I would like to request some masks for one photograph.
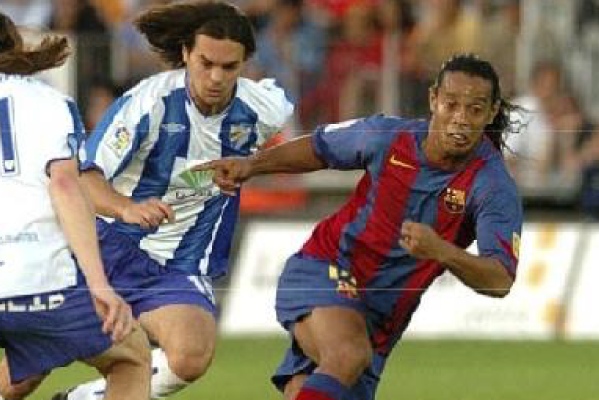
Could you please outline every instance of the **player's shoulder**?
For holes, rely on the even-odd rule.
[[[5,87],[9,92],[10,90],[11,97],[31,97],[41,101],[49,99],[56,100],[67,100],[72,101],[71,97],[63,93],[54,87],[38,78],[30,76],[8,75],[0,74],[0,85]]]
[[[380,114],[370,118],[374,124],[376,123],[386,127],[386,130],[396,133],[404,133],[413,135],[426,134],[428,127],[428,121],[424,119],[409,118],[398,116],[391,116]]]
[[[73,113],[78,113],[74,100],[69,96],[63,93],[56,88],[36,77],[26,76],[11,75],[8,79],[0,80],[0,97],[10,97],[14,103],[14,107],[20,110],[44,110],[44,113],[37,112],[37,122],[40,122],[42,118],[60,118],[68,112]]]
[[[275,96],[286,95],[284,88],[278,84],[276,80],[272,78],[266,78],[259,80],[254,80],[249,78],[241,77],[237,81],[238,88],[237,95],[240,97],[265,96],[268,98]]]
[[[124,93],[123,97],[129,97],[148,104],[152,104],[160,100],[164,97],[168,96],[173,92],[179,90],[184,90],[185,86],[185,72],[182,68],[175,70],[171,70],[158,73],[142,80]]]
[[[383,114],[376,114],[367,117],[355,119],[339,123],[328,124],[325,128],[327,131],[348,127],[376,134],[388,136],[395,136],[399,134],[404,134],[417,135],[426,133],[428,125],[427,120],[407,118],[395,116],[390,116]]]
[[[483,159],[484,162],[477,174],[475,185],[479,190],[496,194],[502,193],[506,195],[510,194],[514,196],[518,196],[518,190],[517,185],[510,173],[501,152],[495,149],[492,149],[487,153]]]
[[[269,78],[256,81],[246,78],[240,77],[237,82],[236,97],[245,103],[257,112],[264,112],[268,110],[276,110],[277,112],[290,113],[293,111],[293,104],[288,97],[284,88],[279,85],[276,80]]]

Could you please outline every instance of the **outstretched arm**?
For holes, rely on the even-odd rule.
[[[402,224],[400,244],[414,257],[424,259],[432,259],[440,263],[465,284],[479,293],[493,297],[505,297],[509,292],[514,280],[499,260],[489,257],[476,256],[469,253],[439,236],[429,225],[407,221]]]
[[[78,261],[87,283],[97,310],[104,322],[103,331],[112,333],[113,340],[120,341],[130,332],[133,326],[133,319],[130,308],[114,291],[108,282],[101,260],[98,245],[94,222],[94,214],[85,192],[80,184],[76,160],[58,160],[51,163],[49,168],[50,176],[49,191],[54,209],[70,246]]]
[[[234,194],[237,187],[252,176],[276,173],[301,173],[314,171],[326,168],[326,164],[316,155],[312,145],[312,140],[310,136],[303,136],[290,141],[259,152],[247,158],[241,157],[227,158],[213,161],[194,167],[194,170],[214,170],[214,181],[224,193]]]
[[[250,157],[250,176],[275,173],[301,173],[314,171],[326,168],[326,164],[317,156],[313,148],[311,136],[302,136],[292,140],[257,153]]]

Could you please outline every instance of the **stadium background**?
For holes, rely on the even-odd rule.
[[[595,125],[599,118],[599,4],[591,0],[238,0],[255,21],[261,50],[248,68],[247,76],[276,76],[298,102],[297,118],[283,134],[283,140],[308,132],[318,124],[379,112],[413,116],[426,115],[426,91],[439,62],[455,51],[475,51],[490,59],[499,69],[508,98],[539,97],[540,108],[531,116],[545,119],[546,131],[524,131],[520,136],[530,145],[545,148],[546,161],[538,154],[516,158],[511,166],[524,197],[527,218],[521,244],[521,267],[515,288],[505,300],[494,300],[475,295],[450,277],[441,278],[424,298],[402,345],[393,353],[380,390],[379,399],[599,400],[599,330],[598,295],[593,288],[598,280],[599,225],[595,222],[599,205],[599,178],[594,173],[599,152],[590,152],[584,164],[571,161],[580,155],[580,138],[599,138]],[[218,284],[221,338],[214,364],[206,377],[173,399],[279,399],[267,381],[286,345],[284,333],[275,323],[272,307],[274,286],[284,258],[300,246],[314,222],[340,205],[359,175],[351,173],[320,172],[299,177],[277,176],[256,180],[244,190],[241,223],[237,232],[230,277]],[[63,68],[44,76],[49,82],[77,98],[90,128],[113,96],[161,66],[130,27],[130,16],[156,0],[0,0],[0,9],[25,26],[33,39],[40,31],[54,30],[69,34],[76,49],[74,58]],[[89,367],[74,365],[53,373],[32,399],[42,399],[93,374]],[[538,64],[552,64],[560,70],[558,85],[534,88]],[[585,124],[571,125],[573,112],[564,101],[571,98]],[[542,171],[531,180],[523,174],[537,168]],[[528,151],[518,143],[516,153]]]

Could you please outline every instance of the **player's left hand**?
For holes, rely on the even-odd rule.
[[[133,329],[135,323],[130,306],[109,286],[104,286],[100,287],[90,287],[91,295],[97,312],[103,322],[103,332],[111,335],[113,341],[117,343],[123,340]]]
[[[409,221],[404,221],[401,228],[401,237],[398,243],[413,256],[420,259],[439,259],[439,255],[448,243],[442,238],[429,226],[425,224]]]

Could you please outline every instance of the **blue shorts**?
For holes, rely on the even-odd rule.
[[[141,313],[153,310],[167,305],[182,304],[196,305],[215,315],[216,309],[211,278],[206,276],[191,275],[187,272],[163,267],[138,246],[131,238],[112,229],[110,225],[98,219],[97,225],[101,254],[110,283],[121,296],[131,305],[134,314],[137,318]]]
[[[80,275],[77,285],[60,291],[32,296],[21,296],[0,301],[0,347],[5,348],[6,356],[10,371],[11,383],[17,383],[27,378],[48,373],[55,368],[67,365],[73,361],[85,359],[99,355],[112,346],[110,337],[102,332],[102,324],[94,309],[87,286],[83,283],[83,279]]]
[[[292,333],[294,324],[299,320],[312,312],[315,307],[338,306],[352,308],[362,313],[365,317],[368,324],[376,319],[367,308],[365,303],[358,294],[355,283],[350,274],[340,268],[325,261],[316,259],[300,254],[296,254],[289,258],[279,279],[276,298],[276,310],[277,318],[283,327]],[[286,384],[296,374],[309,374],[318,366],[305,355],[293,339],[291,346],[287,351],[283,360],[272,378],[272,382],[279,390],[283,391]],[[355,386],[351,389],[352,400],[373,400],[386,360],[386,356],[375,353],[372,364],[361,376]]]

